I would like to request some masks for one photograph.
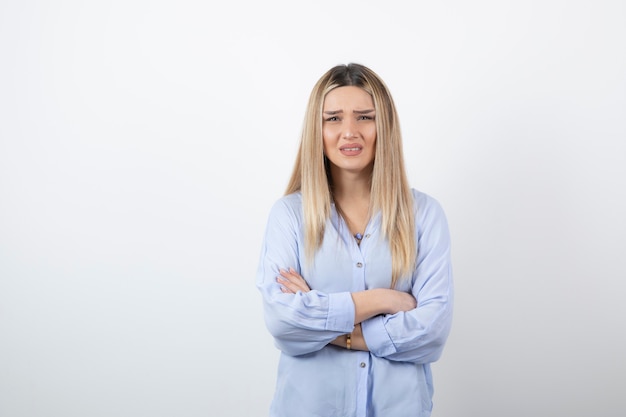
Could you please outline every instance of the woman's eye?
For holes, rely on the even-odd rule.
[[[333,117],[329,117],[324,120],[328,122],[333,122],[338,120],[339,119],[335,116],[331,116]]]
[[[373,117],[371,116],[365,115],[361,115],[359,118],[359,120],[373,120]]]

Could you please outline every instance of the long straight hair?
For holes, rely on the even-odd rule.
[[[405,169],[400,128],[396,108],[388,88],[379,76],[370,69],[360,64],[337,65],[327,71],[316,83],[310,95],[303,125],[299,148],[292,173],[285,194],[289,194],[300,191],[302,195],[304,216],[305,238],[305,252],[308,260],[311,260],[322,243],[326,224],[330,216],[332,199],[330,171],[325,166],[322,131],[322,114],[325,97],[333,89],[345,86],[353,86],[360,87],[372,97],[376,113],[376,148],[371,181],[371,197],[370,205],[372,213],[381,212],[382,234],[389,242],[392,260],[392,277],[391,288],[395,287],[399,279],[408,278],[415,267],[417,246],[415,235],[414,204]]]

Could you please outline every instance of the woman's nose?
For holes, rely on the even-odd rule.
[[[343,132],[342,137],[346,139],[352,138],[356,136],[356,132],[357,130],[355,121],[346,119],[343,124]]]

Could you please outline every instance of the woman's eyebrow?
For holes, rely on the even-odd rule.
[[[375,111],[375,109],[369,109],[365,110],[354,110],[353,113],[360,114],[365,114],[370,113]],[[324,114],[333,115],[343,113],[343,110],[328,110],[323,112]]]

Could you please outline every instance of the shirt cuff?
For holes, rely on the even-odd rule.
[[[339,332],[350,333],[354,328],[355,309],[353,300],[350,292],[343,292],[339,293],[329,293],[328,316],[326,323],[326,330]]]
[[[384,316],[377,316],[361,322],[362,333],[369,351],[376,357],[384,357],[396,353],[396,348],[389,336],[384,324]]]

